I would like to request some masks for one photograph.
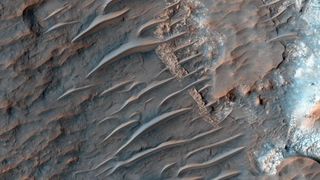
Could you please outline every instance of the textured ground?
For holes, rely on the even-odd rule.
[[[291,69],[290,62],[287,58],[287,43],[299,37],[297,31],[303,24],[297,18],[304,9],[302,4],[285,1],[237,0],[192,0],[170,1],[148,0],[1,0],[0,6],[0,179],[169,179],[243,179],[272,178],[297,179],[294,174],[299,162],[313,169],[300,171],[311,178],[315,178],[319,169],[317,162],[307,158],[290,159],[282,162],[277,170],[269,165],[274,163],[268,154],[288,151],[288,120],[283,110],[286,105],[282,102]],[[280,164],[281,159],[273,161]]]

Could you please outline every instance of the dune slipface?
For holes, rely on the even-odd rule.
[[[304,168],[298,173],[307,177],[317,177],[319,164],[314,160],[320,156],[296,157],[301,152],[292,134],[289,102],[293,98],[285,93],[290,91],[290,82],[297,68],[292,60],[297,51],[291,47],[302,37],[307,21],[301,17],[308,9],[310,2],[304,1],[277,0],[273,1],[255,0],[89,0],[50,1],[35,0],[2,0],[0,6],[0,179],[195,179],[250,179],[283,177],[295,179],[300,163]],[[318,110],[315,106],[312,116],[308,120],[311,130],[318,119]]]

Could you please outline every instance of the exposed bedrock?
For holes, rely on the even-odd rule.
[[[281,147],[285,147],[288,128],[279,96],[283,96],[286,79],[279,76],[288,63],[286,59],[286,44],[299,36],[291,21],[304,8],[303,3],[291,4],[286,1],[238,0],[167,0],[71,0],[67,1],[55,0],[1,0],[0,6],[0,179],[188,179],[253,179],[266,176],[257,159],[263,154],[264,144],[277,139]],[[317,125],[316,118],[309,119],[311,126]],[[280,172],[290,165],[284,164]],[[312,166],[317,166],[317,162],[312,162]],[[297,160],[292,163],[295,169]],[[316,109],[313,115],[318,116]]]

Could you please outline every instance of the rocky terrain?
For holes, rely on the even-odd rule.
[[[147,0],[0,0],[0,179],[151,179],[245,179],[319,179],[319,122],[318,74],[317,30],[318,25],[312,16],[320,12],[320,3],[314,0]]]

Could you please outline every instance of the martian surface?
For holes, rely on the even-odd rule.
[[[320,180],[320,0],[0,0],[0,180],[65,180],[73,179],[80,180],[151,180],[174,179],[207,180]]]

